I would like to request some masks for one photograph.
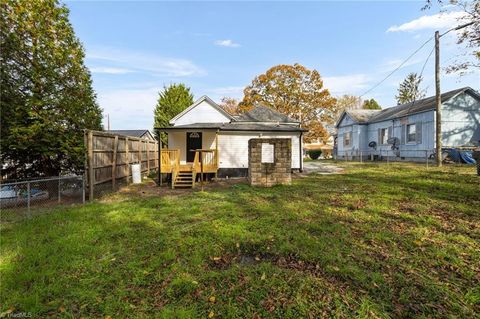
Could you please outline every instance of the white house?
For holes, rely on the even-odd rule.
[[[300,123],[270,108],[262,106],[257,107],[247,113],[237,116],[233,116],[229,114],[207,96],[203,96],[188,108],[170,120],[171,127],[155,128],[160,132],[168,133],[168,148],[162,150],[161,172],[176,175],[184,175],[188,183],[192,177],[188,172],[194,170],[193,175],[199,171],[199,159],[201,154],[204,159],[203,170],[221,177],[230,176],[246,176],[248,171],[248,141],[252,138],[292,138],[292,169],[299,170],[303,169],[302,144],[302,135],[306,130],[300,127]]]
[[[436,152],[435,147],[435,97],[433,96],[413,102],[381,110],[350,110],[343,112],[336,125],[337,129],[337,136],[335,144],[335,156],[340,159],[358,159],[362,156],[366,158],[372,156],[381,159],[387,157],[392,160],[424,161]],[[480,144],[480,94],[468,86],[441,94],[442,126],[442,144],[444,148],[472,147]]]

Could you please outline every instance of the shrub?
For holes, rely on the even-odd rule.
[[[322,151],[320,150],[309,150],[308,153],[309,157],[314,160],[318,159],[322,153]]]

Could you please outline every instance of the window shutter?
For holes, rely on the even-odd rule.
[[[377,144],[380,145],[382,144],[381,135],[381,129],[378,129],[378,131]]]
[[[406,126],[404,123],[401,128],[401,144],[403,145],[405,144],[406,136]]]
[[[421,123],[416,123],[416,142],[417,144],[421,144],[422,142],[422,123],[420,122]]]
[[[393,132],[392,134],[393,130],[393,127],[389,127],[388,130],[388,138],[392,138],[393,136]]]

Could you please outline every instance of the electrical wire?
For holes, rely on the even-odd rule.
[[[363,93],[363,94],[359,96],[362,97],[364,96],[375,89],[379,86],[395,73],[397,71],[417,53],[427,44],[435,38],[433,36],[426,41],[418,48],[411,54],[396,68],[392,71],[383,79],[371,88]]]

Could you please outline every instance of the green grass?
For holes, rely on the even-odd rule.
[[[0,259],[1,289],[1,311],[30,312],[35,316],[124,318],[129,317],[185,318],[214,316],[220,318],[313,318],[324,317],[347,318],[475,318],[480,316],[480,177],[475,176],[473,167],[450,166],[440,169],[410,164],[364,164],[340,163],[347,168],[343,175],[312,175],[294,180],[293,185],[261,189],[239,184],[226,189],[164,197],[152,196],[116,195],[107,200],[74,207],[57,209],[26,220],[2,224]]]

